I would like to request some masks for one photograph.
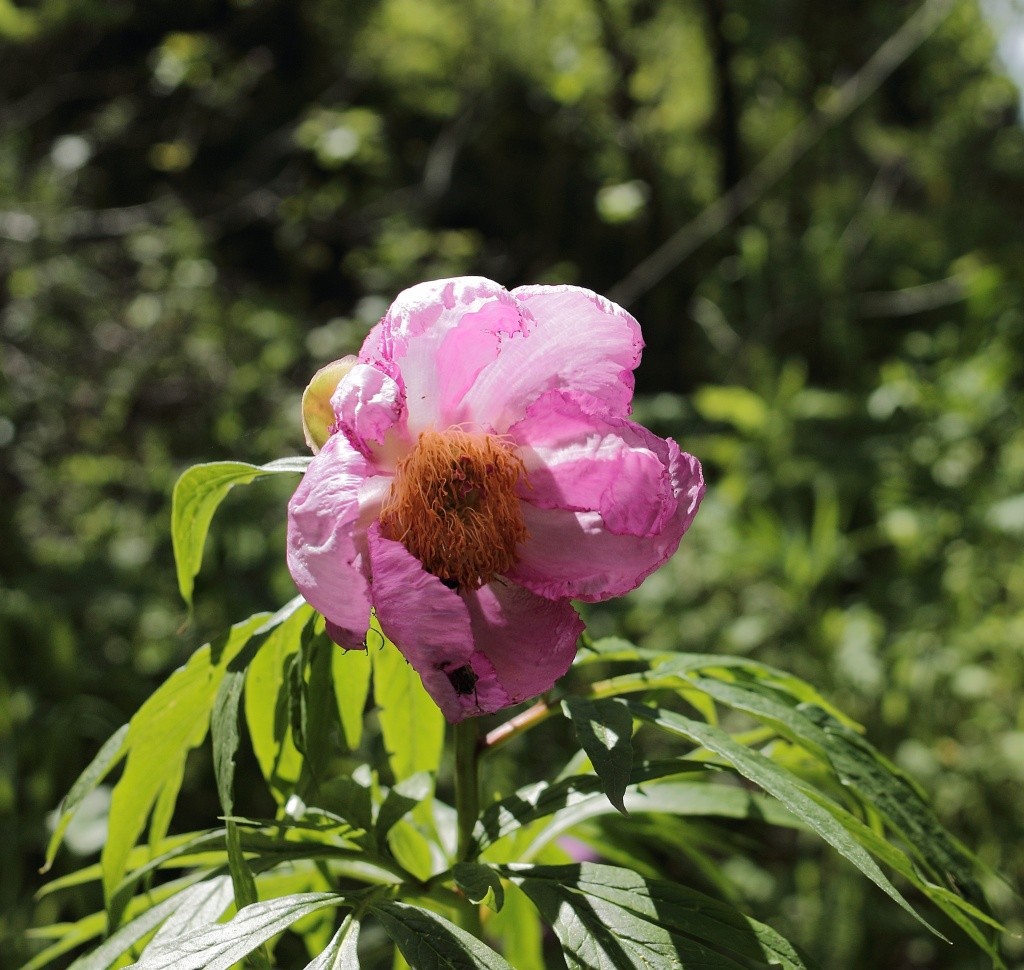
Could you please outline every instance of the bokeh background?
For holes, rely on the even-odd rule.
[[[976,1],[792,0],[0,0],[0,966],[16,966],[32,951],[27,926],[82,915],[98,904],[87,890],[33,904],[50,812],[103,741],[197,644],[255,610],[276,607],[295,593],[283,564],[284,506],[292,483],[274,480],[232,493],[215,523],[191,621],[177,595],[168,532],[170,487],[188,464],[226,458],[257,462],[303,451],[298,397],[315,368],[355,349],[400,288],[423,279],[476,272],[507,284],[572,281],[615,297],[642,321],[648,348],[638,375],[638,417],[702,457],[711,489],[679,556],[627,599],[585,611],[594,634],[621,633],[646,646],[746,654],[802,674],[867,726],[871,740],[924,783],[943,822],[1018,888],[1024,876],[1024,554],[1024,143],[1012,5],[983,10]],[[965,946],[949,947],[927,934],[840,860],[810,843],[720,854],[750,907],[833,968],[965,968],[985,965]],[[219,812],[202,752],[185,780],[186,825],[209,825]],[[104,812],[102,788],[57,864],[61,873],[93,858]],[[1023,927],[1007,886],[993,882],[988,891],[1016,934]],[[1024,941],[1007,936],[1008,960],[1024,961]]]

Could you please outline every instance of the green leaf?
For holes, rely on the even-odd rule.
[[[633,912],[550,881],[524,879],[519,883],[558,938],[569,970],[652,970],[656,968],[677,968],[681,970],[704,970],[712,966],[718,970],[743,970],[742,965],[692,940],[676,936],[657,924],[638,917]]]
[[[433,776],[428,772],[420,772],[404,779],[389,790],[385,796],[378,812],[375,826],[378,842],[382,841],[393,826],[419,804],[433,795]]]
[[[806,704],[794,710],[761,684],[727,683],[701,678],[694,683],[718,700],[774,726],[783,736],[811,751],[833,768],[842,784],[883,816],[893,830],[901,836],[914,852],[916,857],[933,875],[976,904],[984,899],[974,880],[974,858],[940,824],[913,784],[864,739],[824,712]]]
[[[45,863],[41,871],[45,873],[50,869],[67,827],[85,796],[94,789],[119,762],[126,752],[125,740],[129,731],[129,724],[120,727],[104,744],[88,766],[78,778],[62,801],[59,809],[60,817],[47,846]]]
[[[592,701],[577,697],[569,697],[562,701],[563,710],[573,723],[579,740],[602,784],[605,793],[611,803],[623,814],[627,814],[623,801],[626,788],[629,783],[633,758],[632,743],[633,721],[628,709],[623,702],[615,699]]]
[[[125,872],[127,858],[158,799],[172,805],[180,784],[182,767],[189,751],[204,741],[219,684],[229,664],[255,635],[264,634],[303,606],[297,598],[273,616],[258,614],[232,627],[228,634],[196,651],[185,666],[173,673],[142,706],[132,719],[124,742],[127,758],[123,774],[113,791],[109,819],[108,838],[101,855],[105,899],[111,900],[115,888]]]
[[[301,732],[304,742],[307,765],[313,778],[320,781],[330,776],[333,763],[341,752],[337,741],[342,729],[333,683],[333,657],[341,650],[323,631],[318,633],[312,624],[304,632],[305,642],[301,652],[305,659],[307,672],[301,683],[304,702],[301,706],[302,726]]]
[[[372,904],[370,908],[410,965],[417,970],[514,970],[503,958],[484,943],[436,913],[410,905],[396,902]]]
[[[247,669],[244,703],[246,721],[252,746],[262,773],[272,793],[281,805],[286,802],[300,776],[303,760],[291,737],[285,686],[285,667],[299,648],[302,632],[313,613],[308,609],[298,611],[270,634]]]
[[[504,891],[500,877],[494,869],[489,866],[475,863],[459,862],[453,868],[452,872],[456,883],[470,901],[476,904],[484,903],[495,912],[501,911],[504,901]]]
[[[357,949],[360,922],[350,913],[345,919],[328,946],[323,952],[306,966],[304,970],[360,970]]]
[[[186,892],[190,894],[186,899],[184,892],[171,899],[180,901],[171,916],[166,920],[144,949],[142,955],[157,949],[173,939],[189,934],[217,922],[234,899],[235,890],[230,876],[217,876],[199,883]]]
[[[763,682],[785,693],[799,702],[808,704],[827,712],[838,721],[856,730],[862,730],[859,725],[832,704],[811,685],[795,676],[763,663],[743,657],[724,655],[678,654],[651,670],[650,677],[657,680],[674,677],[692,681],[694,673],[702,673],[713,678],[715,671],[739,671],[755,680]]]
[[[510,883],[506,887],[503,909],[488,920],[487,929],[500,943],[503,954],[515,968],[545,967],[543,955],[543,939],[544,927],[536,909],[518,886]]]
[[[172,928],[172,935],[186,932],[201,924],[193,921],[212,922],[222,914],[232,900],[232,889],[230,879],[224,875],[188,887],[157,904],[126,924],[91,953],[76,960],[67,970],[105,970],[132,946],[162,923]],[[163,930],[148,945],[152,947]]]
[[[587,799],[597,798],[599,802],[605,802],[602,783],[595,775],[572,775],[552,783],[542,782],[523,787],[510,796],[487,806],[474,830],[474,842],[477,849],[485,848],[523,826],[556,813]],[[648,781],[688,771],[704,771],[706,767],[698,763],[674,762],[645,762],[634,766],[630,781],[632,787]]]
[[[659,781],[632,786],[626,790],[625,805],[629,813],[636,815],[654,813],[694,817],[713,817],[750,820],[765,824],[791,828],[804,827],[785,807],[771,797],[737,787],[707,782]],[[528,844],[520,850],[520,861],[534,860],[544,847],[575,826],[589,819],[610,814],[613,809],[604,798],[593,795],[572,802],[551,816],[549,822],[533,835]]]
[[[201,464],[191,467],[182,474],[175,485],[172,495],[171,531],[179,589],[187,605],[191,606],[195,578],[200,570],[206,537],[214,512],[233,486],[248,483],[269,475],[284,473],[303,473],[311,459],[303,457],[277,459],[262,466],[232,461]]]
[[[370,649],[373,671],[375,701],[379,708],[379,722],[395,781],[400,781],[419,771],[437,772],[443,747],[445,722],[441,712],[424,688],[419,677],[394,645],[385,640],[379,649]]]
[[[852,837],[845,821],[850,814],[818,792],[812,792],[806,784],[762,755],[737,742],[722,730],[662,709],[651,709],[629,702],[633,714],[667,732],[687,739],[722,757],[742,775],[775,796],[795,815],[802,820],[904,909],[939,937],[943,936],[921,917],[885,876],[861,844]]]
[[[725,903],[691,889],[662,880],[648,879],[628,869],[593,863],[554,867],[507,866],[501,872],[530,896],[553,925],[561,941],[581,966],[635,967],[690,966],[736,967],[748,965],[747,961],[792,970],[807,970],[811,966],[806,957],[775,931]]]
[[[235,917],[226,923],[209,926],[203,930],[187,932],[147,951],[139,961],[131,965],[131,970],[226,970],[268,940],[299,920],[327,907],[345,905],[346,897],[333,893],[304,893],[252,904],[239,910]]]
[[[335,697],[346,744],[350,751],[354,751],[360,744],[363,729],[364,715],[371,680],[371,661],[367,651],[355,650],[344,650],[340,647],[335,647],[331,655],[331,671]]]

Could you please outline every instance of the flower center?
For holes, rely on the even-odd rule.
[[[522,461],[504,442],[492,436],[455,430],[422,432],[414,449],[398,462],[393,483],[380,514],[381,531],[387,538],[401,542],[428,570],[452,588],[477,589],[508,569],[516,562],[516,546],[528,537],[515,485],[526,472]]]

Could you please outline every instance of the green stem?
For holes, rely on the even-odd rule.
[[[458,830],[457,861],[469,861],[473,843],[473,832],[479,813],[479,736],[476,718],[468,718],[454,725],[455,758],[455,798]]]

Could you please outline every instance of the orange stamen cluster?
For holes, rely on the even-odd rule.
[[[394,481],[380,513],[381,532],[388,538],[402,543],[429,571],[454,588],[476,589],[508,570],[516,560],[516,546],[528,537],[515,485],[526,472],[522,461],[506,443],[492,436],[451,429],[444,432],[423,431],[414,449],[398,462]]]

